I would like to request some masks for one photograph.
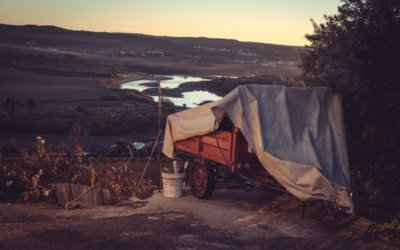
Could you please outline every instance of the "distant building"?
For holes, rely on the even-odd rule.
[[[146,53],[145,54],[149,56],[164,56],[165,54],[163,50],[161,49],[154,49],[146,51]]]

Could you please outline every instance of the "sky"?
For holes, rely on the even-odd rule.
[[[312,33],[313,29],[310,20],[311,18],[318,22],[323,22],[323,14],[331,15],[337,13],[337,7],[341,4],[340,0],[187,0],[66,0],[62,1],[56,0],[0,0],[0,23],[20,25],[28,24],[47,25],[53,25],[69,29],[79,30],[136,33],[149,34],[153,35],[228,38],[246,41],[302,46],[308,43],[304,37],[305,33]]]

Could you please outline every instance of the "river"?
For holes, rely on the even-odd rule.
[[[176,97],[164,96],[173,102],[177,106],[195,107],[199,104],[204,101],[214,101],[220,99],[221,97],[210,92],[206,91],[198,91],[194,91],[182,92],[183,97]],[[193,76],[171,75],[159,75],[161,87],[165,89],[173,89],[178,88],[181,84],[189,82],[197,82],[210,81],[210,79],[199,77]],[[136,80],[121,84],[121,89],[134,89],[142,92],[147,89],[153,88],[148,84],[155,83],[155,80]],[[158,101],[158,96],[151,96],[156,101]]]

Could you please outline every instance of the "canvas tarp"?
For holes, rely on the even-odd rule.
[[[330,88],[308,88],[302,87],[292,88],[280,86],[264,85],[241,85],[220,100],[180,112],[168,116],[165,132],[163,153],[172,159],[174,152],[174,142],[195,136],[207,134],[217,129],[225,114],[229,117],[235,126],[239,128],[249,144],[266,170],[287,190],[293,195],[301,200],[318,199],[332,201],[350,214],[353,210],[353,204],[349,194],[350,186],[349,168],[340,95],[333,94]]]

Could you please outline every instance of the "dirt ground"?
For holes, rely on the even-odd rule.
[[[266,191],[257,190],[250,192],[239,190],[224,190],[217,190],[210,200],[200,200],[186,193],[183,198],[167,198],[157,191],[147,200],[124,206],[95,207],[67,210],[48,203],[41,203],[22,205],[0,203],[0,249],[397,249],[390,242],[373,236],[367,232],[371,222],[361,218],[338,215],[331,217],[320,204],[307,205],[305,218],[301,219],[301,203],[287,195],[279,195]]]

